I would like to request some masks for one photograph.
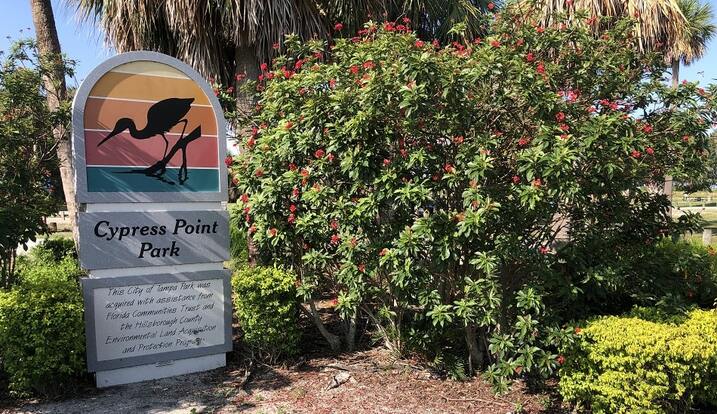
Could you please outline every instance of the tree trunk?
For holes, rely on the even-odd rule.
[[[476,326],[473,324],[468,324],[465,328],[465,338],[468,349],[469,355],[469,371],[472,376],[474,369],[481,369],[483,365],[483,360],[484,358],[477,340],[476,331]]]
[[[356,313],[347,320],[347,331],[345,336],[346,350],[352,353],[355,349],[355,347],[357,316],[358,310],[356,310]]]
[[[327,330],[320,317],[317,310],[313,299],[309,299],[308,303],[309,305],[309,309],[308,313],[311,318],[313,322],[324,338],[329,344],[333,352],[337,352],[341,349],[341,341],[339,337],[331,333]],[[301,305],[305,312],[307,310]]]
[[[236,47],[235,52],[235,79],[234,86],[236,95],[237,109],[241,115],[246,115],[252,112],[254,104],[253,96],[249,94],[243,93],[240,89],[243,82],[247,79],[256,80],[259,74],[259,67],[255,49],[252,47]],[[251,234],[247,233],[248,262],[251,267],[257,265],[258,253],[256,247],[253,242]],[[238,136],[246,130],[242,131],[236,131]]]
[[[42,57],[46,57],[55,60],[61,59],[61,50],[56,29],[53,12],[50,0],[30,0],[39,53]],[[76,218],[77,212],[73,174],[71,142],[65,128],[59,127],[52,131],[58,143],[57,152],[64,195],[75,241],[77,242]],[[47,100],[50,110],[56,109],[67,96],[64,71],[61,65],[57,65],[57,69],[53,75],[44,79],[45,87],[47,91]]]

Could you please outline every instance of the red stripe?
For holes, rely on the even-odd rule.
[[[107,141],[100,147],[96,146],[107,136],[108,132],[85,131],[85,139],[86,165],[138,166],[151,165],[163,157],[165,143],[160,135],[146,139],[140,140],[134,139],[126,132],[121,133]],[[219,167],[218,137],[202,137],[187,145],[187,167]],[[182,162],[181,150],[173,156],[168,165],[172,167],[180,167]],[[168,151],[179,140],[180,134],[164,134],[169,142]]]

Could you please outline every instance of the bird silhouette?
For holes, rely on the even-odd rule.
[[[165,145],[163,158],[167,155],[168,141],[165,135],[171,128],[180,123],[184,123],[182,133],[183,137],[188,122],[184,117],[189,111],[194,98],[168,98],[155,103],[148,109],[147,116],[147,124],[143,129],[138,130],[133,120],[129,118],[122,118],[117,121],[113,130],[96,146],[99,147],[111,138],[128,129],[131,138],[140,140],[147,139],[159,135],[164,139]]]

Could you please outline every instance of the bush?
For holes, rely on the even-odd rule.
[[[295,354],[298,350],[299,330],[297,325],[298,307],[295,283],[297,278],[294,274],[275,267],[245,267],[235,273],[232,279],[235,312],[244,335],[244,340],[246,344],[257,352],[260,358],[273,362],[282,356]]]
[[[57,263],[44,263],[32,262],[20,269],[20,282],[10,291],[0,293],[0,356],[3,369],[9,378],[11,391],[18,393],[32,392],[45,394],[58,392],[68,385],[67,380],[79,375],[85,371],[85,345],[82,295],[78,282],[81,272],[76,261],[68,257]]]
[[[574,278],[584,277],[580,295],[554,297],[551,306],[555,309],[561,305],[566,318],[588,318],[596,314],[623,314],[635,306],[652,306],[671,307],[674,311],[695,305],[705,308],[714,306],[717,298],[717,257],[713,248],[695,242],[662,238],[656,244],[644,245],[622,250],[606,260],[600,251],[592,252],[595,258],[589,259],[599,263],[578,269],[586,261],[566,261],[566,267],[573,272]]]
[[[33,249],[32,249],[31,254],[37,256],[46,254],[48,259],[56,262],[61,260],[68,256],[77,259],[77,253],[74,241],[70,238],[60,237],[49,237]]]
[[[571,349],[565,354],[566,362],[560,373],[560,391],[565,400],[591,409],[596,413],[643,413],[686,412],[695,404],[717,405],[717,311],[694,310],[685,316],[666,315],[659,310],[642,309],[624,317],[608,317],[595,320],[589,323]],[[639,319],[636,315],[645,317],[650,320]]]
[[[581,18],[537,30],[530,19],[508,10],[485,23],[490,34],[483,39],[466,39],[458,26],[454,31],[456,41],[444,46],[419,40],[404,25],[368,23],[356,38],[337,40],[328,54],[323,42],[286,38],[287,55],[276,58],[260,75],[258,109],[241,139],[242,151],[232,169],[246,228],[261,253],[294,269],[301,278],[299,293],[308,303],[328,292],[339,299],[337,308],[347,327],[354,326],[358,314],[371,320],[386,344],[401,353],[409,343],[462,336],[466,347],[450,347],[476,367],[484,368],[497,388],[505,391],[508,377],[551,373],[556,362],[552,357],[561,334],[555,310],[567,295],[580,296],[588,270],[684,230],[668,213],[669,199],[649,188],[669,174],[681,178],[701,170],[707,158],[709,124],[717,119],[714,107],[716,87],[703,91],[690,83],[671,89],[662,57],[638,53],[631,20],[619,22],[603,36],[595,37]],[[570,242],[556,242],[560,234]],[[444,341],[437,348],[449,350]]]

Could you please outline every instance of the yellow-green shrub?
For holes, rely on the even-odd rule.
[[[668,322],[641,319],[633,316],[600,318],[591,322],[581,331],[580,338],[565,354],[566,362],[560,373],[560,391],[565,400],[591,409],[596,413],[650,413],[683,412],[696,404],[717,405],[717,311],[693,310],[681,320],[671,317]]]
[[[82,297],[78,281],[81,272],[76,261],[68,257],[59,262],[34,262],[23,267],[19,284],[10,291],[0,291],[0,365],[9,378],[11,391],[22,393],[28,392],[47,393],[59,391],[69,384],[67,380],[85,372],[85,347]]]
[[[232,281],[235,312],[243,332],[244,343],[257,352],[261,358],[273,361],[284,355],[291,355],[297,352],[299,336],[297,321],[298,303],[295,283],[296,277],[293,273],[274,267],[244,267],[233,275]]]

